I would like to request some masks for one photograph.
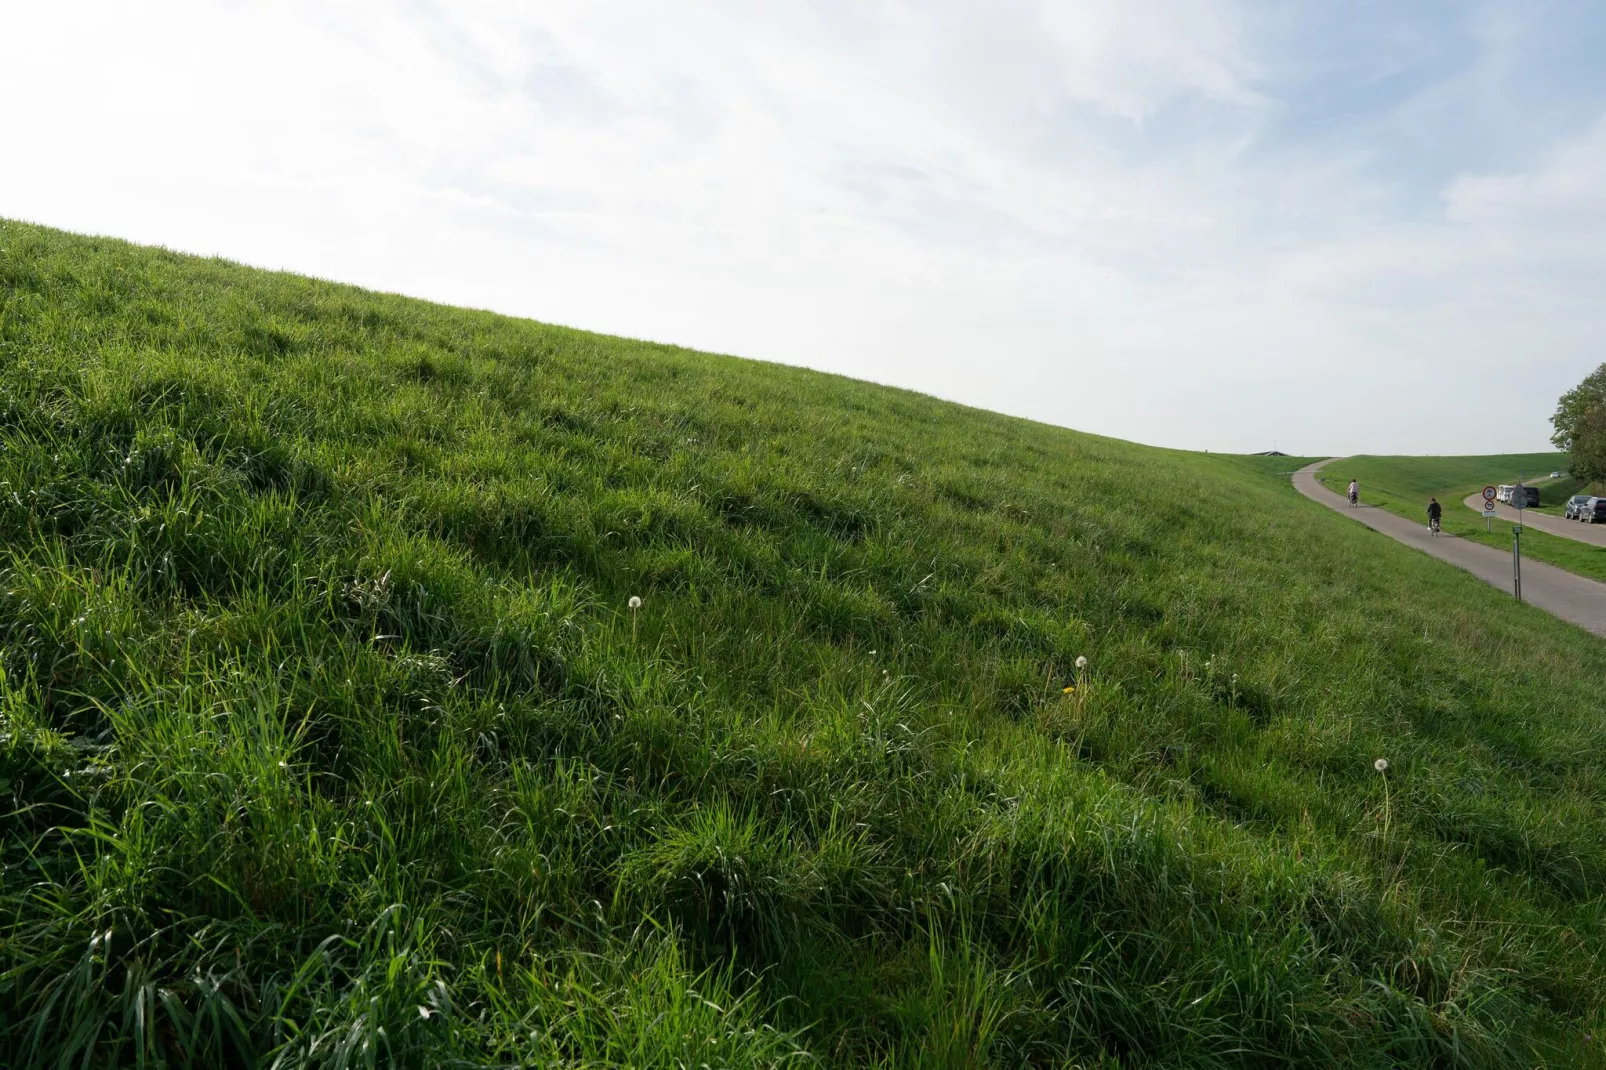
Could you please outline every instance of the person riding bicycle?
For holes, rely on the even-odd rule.
[[[1349,503],[1352,507],[1358,505],[1359,490],[1358,481],[1352,478],[1348,486],[1348,499]]]
[[[1435,498],[1431,497],[1427,509],[1427,513],[1430,530],[1436,537],[1440,532],[1440,523],[1442,515],[1442,508]]]

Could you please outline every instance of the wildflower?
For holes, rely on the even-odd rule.
[[[1067,694],[1071,694],[1075,692],[1075,686],[1067,686],[1063,688],[1062,693]]]
[[[632,610],[639,610],[642,605],[642,599],[638,596],[631,596],[628,602],[628,607]]]
[[[1075,662],[1076,668],[1080,670],[1086,667],[1088,663],[1088,659],[1084,656],[1078,656]]]
[[[1384,794],[1383,815],[1382,813],[1383,826],[1382,831],[1383,835],[1386,839],[1390,831],[1391,816],[1391,802],[1389,794],[1389,783],[1387,777],[1383,775],[1382,782]],[[1389,764],[1386,758],[1379,757],[1373,762],[1374,767],[1380,774],[1385,774]]]

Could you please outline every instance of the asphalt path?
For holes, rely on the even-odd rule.
[[[1520,521],[1525,528],[1534,528],[1550,534],[1597,546],[1606,546],[1606,524],[1582,523],[1528,509],[1518,511],[1505,504],[1495,502],[1496,520],[1514,524]],[[1483,501],[1481,493],[1468,496],[1463,503],[1468,507],[1482,513]]]
[[[1294,473],[1293,485],[1302,494],[1408,546],[1460,567],[1509,594],[1513,585],[1511,553],[1448,535],[1433,536],[1426,526],[1372,506],[1350,507],[1345,497],[1324,487],[1315,473],[1343,457],[1312,464]],[[1606,636],[1606,585],[1526,557],[1521,564],[1523,600],[1598,635]]]

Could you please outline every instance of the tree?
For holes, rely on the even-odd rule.
[[[1599,405],[1587,411],[1577,427],[1569,462],[1569,471],[1573,476],[1594,483],[1606,480],[1606,405]]]
[[[1571,454],[1570,469],[1572,475],[1592,482],[1606,479],[1606,364],[1602,364],[1576,387],[1561,396],[1552,419],[1554,431],[1552,442],[1559,448]]]

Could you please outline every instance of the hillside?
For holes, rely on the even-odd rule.
[[[1353,476],[1374,493],[1380,491],[1387,496],[1406,500],[1413,506],[1433,495],[1459,492],[1462,497],[1479,490],[1485,485],[1515,483],[1521,480],[1537,485],[1549,482],[1549,472],[1567,469],[1568,457],[1564,452],[1473,456],[1359,456],[1345,459],[1324,469],[1322,475],[1331,483],[1347,483]],[[1421,512],[1418,507],[1412,517]]]
[[[0,895],[0,1064],[408,1065],[883,1066],[1480,1066],[1587,1063],[1606,1020],[1606,775],[1601,642],[1298,497],[1284,474],[1303,461],[1174,453],[1028,423],[836,377],[583,333],[12,223],[0,224],[0,777],[7,798]]]
[[[1442,530],[1458,537],[1509,551],[1512,544],[1512,524],[1504,520],[1487,523],[1464,505],[1464,499],[1490,484],[1514,483],[1524,478],[1541,489],[1541,511],[1560,516],[1567,497],[1584,489],[1583,482],[1569,477],[1551,480],[1548,473],[1567,468],[1567,455],[1559,453],[1450,457],[1364,456],[1345,459],[1322,468],[1320,477],[1329,488],[1341,494],[1352,476],[1360,481],[1364,504],[1376,506],[1425,525],[1427,498],[1436,496],[1444,508]],[[1606,581],[1606,549],[1526,527],[1522,539],[1522,554],[1596,580]]]

